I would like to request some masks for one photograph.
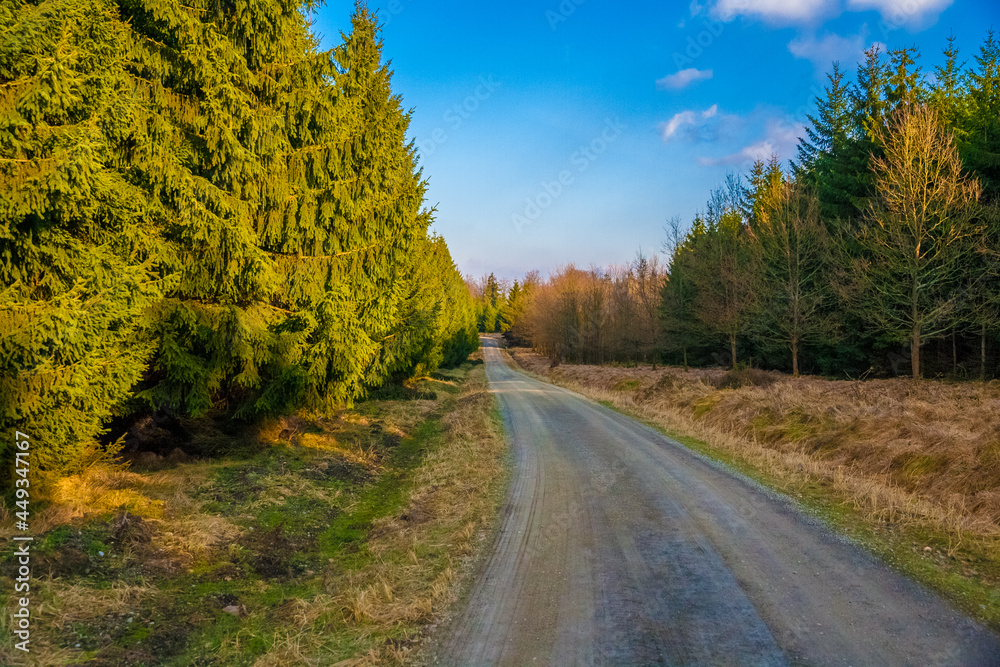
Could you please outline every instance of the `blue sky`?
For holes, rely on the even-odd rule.
[[[638,250],[658,252],[666,219],[678,214],[687,223],[729,171],[745,172],[754,157],[775,153],[789,160],[832,60],[837,59],[852,73],[863,49],[877,42],[889,47],[918,46],[925,73],[939,63],[947,35],[954,33],[965,58],[971,59],[989,27],[1000,29],[1000,4],[993,0],[725,0],[620,3],[609,0],[516,0],[472,3],[449,0],[369,0],[384,22],[385,56],[392,61],[394,89],[413,110],[411,129],[429,185],[428,202],[438,208],[434,230],[445,237],[460,271],[478,276],[490,272],[512,279],[534,268],[546,273],[565,263],[606,265],[630,260]],[[353,1],[329,0],[315,15],[314,29],[327,48],[340,42],[340,30],[348,30]]]

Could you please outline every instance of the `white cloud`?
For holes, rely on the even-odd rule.
[[[656,84],[658,89],[681,89],[693,82],[701,80],[711,79],[713,76],[713,69],[701,70],[694,68],[687,68],[657,80]]]
[[[714,104],[700,113],[692,110],[687,110],[677,113],[670,120],[660,124],[660,131],[661,137],[664,141],[683,136],[690,138],[697,137],[697,132],[708,120],[718,116],[718,105]]]
[[[846,10],[855,12],[878,11],[882,17],[881,29],[885,32],[899,28],[920,29],[933,25],[941,12],[953,4],[955,0],[846,0],[846,4],[840,0],[713,0],[708,3],[707,12],[712,18],[723,21],[731,21],[738,17],[757,18],[771,24],[817,25],[823,19],[839,16]],[[706,6],[697,4],[697,0],[690,5],[693,16],[706,11]]]
[[[861,60],[868,41],[868,33],[867,26],[863,26],[859,34],[846,37],[834,34],[828,34],[819,39],[813,36],[803,37],[797,37],[788,43],[788,49],[796,57],[808,60],[813,63],[818,73],[828,72],[833,61],[839,61],[845,69],[849,69],[851,65]]]
[[[795,152],[800,139],[805,133],[805,127],[801,124],[794,124],[778,119],[772,119],[767,122],[765,135],[762,139],[746,146],[734,153],[718,158],[699,158],[699,163],[705,166],[736,165],[751,162],[755,160],[768,160],[771,156],[775,155],[784,160],[791,158]]]
[[[811,23],[835,10],[837,6],[836,0],[716,0],[711,10],[712,17],[728,22],[739,16],[748,16],[757,17],[771,23]]]
[[[941,12],[953,4],[953,0],[847,0],[848,10],[857,11],[875,10],[880,13],[888,29],[907,27],[912,28],[926,27],[934,23]]]
[[[660,130],[662,139],[666,141],[673,137],[677,132],[681,128],[688,125],[694,125],[697,121],[693,111],[688,110],[676,114],[667,122],[661,123]]]

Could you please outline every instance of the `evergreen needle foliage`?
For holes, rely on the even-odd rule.
[[[31,435],[42,469],[59,474],[81,463],[112,417],[152,409],[193,416],[208,414],[247,419],[305,407],[327,410],[353,402],[373,387],[462,360],[477,346],[472,302],[441,238],[426,236],[433,212],[424,209],[424,186],[414,147],[405,139],[410,117],[393,91],[375,15],[360,3],[340,47],[320,52],[303,13],[309,3],[269,0],[163,2],[159,0],[1,0],[0,16],[0,423],[9,431],[15,427]]]

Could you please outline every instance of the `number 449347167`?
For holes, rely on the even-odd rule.
[[[26,530],[26,524],[28,519],[29,493],[30,482],[28,478],[30,440],[26,434],[16,431],[16,446],[19,451],[15,451],[15,472],[18,477],[15,481],[16,487],[15,495],[17,499],[15,504],[20,511],[16,512],[19,526]]]

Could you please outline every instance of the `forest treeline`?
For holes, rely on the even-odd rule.
[[[857,376],[867,373],[984,377],[996,375],[1000,301],[1000,46],[991,31],[969,61],[964,60],[953,37],[947,44],[942,65],[924,73],[916,48],[868,49],[852,80],[835,62],[794,161],[784,168],[777,159],[755,162],[747,175],[731,174],[689,225],[674,217],[666,227],[665,266],[641,254],[627,266],[584,270],[568,266],[543,281],[536,274],[517,284],[516,309],[500,297],[498,312],[518,311],[522,316],[493,326],[561,362],[669,362],[680,365],[751,365],[788,371]]]
[[[303,408],[325,411],[352,402],[376,387],[462,361],[478,346],[474,306],[443,239],[427,232],[434,212],[424,205],[425,186],[413,145],[405,138],[410,116],[392,90],[376,16],[360,3],[340,46],[321,51],[304,13],[313,5],[296,1],[134,0],[1,0],[0,19],[0,431],[30,435],[36,464],[51,472],[68,472],[95,452],[110,420],[150,412],[250,420]],[[0,452],[10,449],[13,435],[3,438]]]

